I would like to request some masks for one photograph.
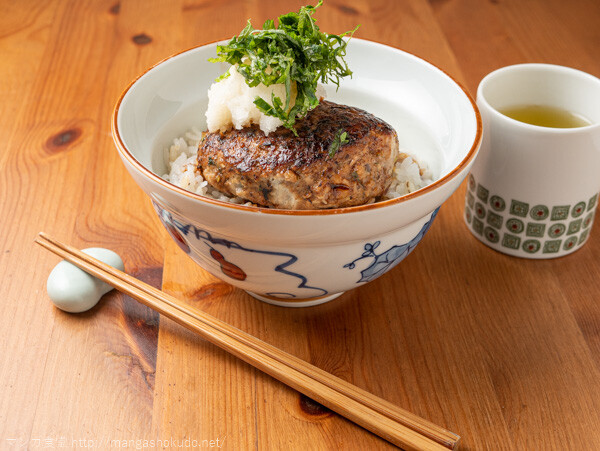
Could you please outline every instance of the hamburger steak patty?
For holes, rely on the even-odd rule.
[[[391,184],[394,164],[398,153],[398,138],[393,128],[385,122],[360,109],[323,101],[296,124],[297,137],[287,128],[281,127],[267,136],[256,126],[219,132],[204,134],[198,149],[198,169],[206,181],[221,192],[247,200],[258,205],[286,209],[321,209],[362,205],[383,196]],[[342,145],[333,156],[329,155],[330,146],[340,131],[347,132],[347,143]]]

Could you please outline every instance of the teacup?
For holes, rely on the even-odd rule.
[[[478,86],[477,101],[483,122],[484,132],[480,153],[469,175],[465,209],[465,219],[473,235],[491,248],[510,255],[538,259],[564,256],[580,248],[589,237],[600,191],[600,79],[572,68],[546,64],[520,64],[499,69],[487,75]],[[519,105],[540,105],[574,113],[588,121],[586,125],[573,128],[559,128],[535,125],[511,118],[501,112]]]

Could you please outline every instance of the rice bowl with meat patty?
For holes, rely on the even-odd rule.
[[[161,222],[180,248],[206,271],[266,302],[286,306],[311,306],[332,300],[345,291],[369,282],[390,270],[414,249],[429,229],[441,204],[453,193],[468,173],[481,143],[482,125],[475,103],[465,90],[443,71],[415,56],[392,47],[352,38],[345,54],[355,75],[338,90],[336,80],[322,80],[330,101],[362,109],[390,124],[398,136],[398,155],[393,163],[390,183],[381,199],[367,193],[368,203],[345,207],[298,209],[271,208],[223,193],[211,186],[198,169],[199,143],[208,126],[203,117],[208,105],[207,91],[233,63],[216,65],[208,62],[230,43],[209,44],[173,56],[151,68],[130,84],[117,103],[113,117],[113,135],[123,163],[136,182],[149,196]],[[301,78],[295,90],[285,90],[285,98],[271,97],[271,105],[257,98],[253,102],[264,113],[271,113],[283,123],[268,131],[262,130],[261,140],[281,127],[293,131],[318,103],[313,91],[306,91]],[[335,132],[333,141],[320,147],[325,159],[353,145],[352,127]],[[224,134],[236,128],[231,114],[232,127],[207,132]],[[341,172],[345,176],[354,172],[350,166]],[[241,127],[262,127],[259,121]],[[266,23],[267,31],[272,29],[272,23]],[[292,92],[296,101],[288,101]]]

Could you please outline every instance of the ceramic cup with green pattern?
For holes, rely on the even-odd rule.
[[[477,94],[477,104],[480,110],[484,129],[482,147],[469,176],[466,195],[465,220],[473,235],[488,246],[507,254],[521,257],[542,259],[564,256],[580,248],[589,238],[600,191],[600,79],[575,69],[547,64],[521,64],[502,68],[487,75],[480,83]],[[512,108],[531,105],[551,108],[573,113],[588,122],[577,127],[563,128],[535,125],[510,118],[501,112]]]

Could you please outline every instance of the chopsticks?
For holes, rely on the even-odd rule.
[[[188,307],[175,298],[70,246],[63,244],[40,231],[35,242],[85,271],[135,299],[237,357],[386,440],[406,450],[440,450],[455,449],[460,439],[458,435],[417,416],[306,362],[201,311]]]

